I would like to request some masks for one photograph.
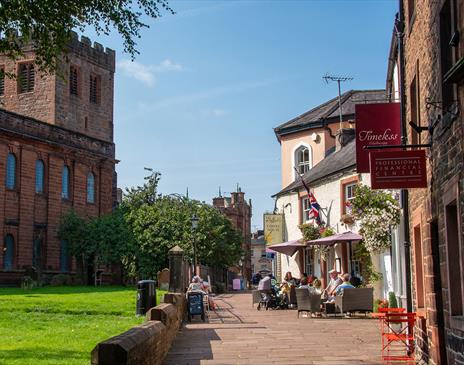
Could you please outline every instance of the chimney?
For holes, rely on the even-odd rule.
[[[217,198],[213,198],[213,206],[217,208],[225,207],[225,199],[222,197],[215,197]]]
[[[339,151],[351,141],[355,138],[355,129],[353,128],[342,128],[344,129],[339,129],[336,133],[336,151]]]

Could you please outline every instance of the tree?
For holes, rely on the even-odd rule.
[[[130,210],[127,217],[132,227],[137,247],[135,252],[137,272],[143,277],[153,277],[158,271],[167,266],[168,250],[178,244],[184,251],[188,258],[193,259],[193,241],[197,246],[197,256],[198,262],[215,267],[226,267],[235,264],[242,254],[241,245],[242,238],[232,225],[230,221],[214,208],[203,203],[185,198],[176,198],[169,196],[160,196],[151,204],[145,204],[135,209]],[[194,233],[191,228],[191,218],[194,213],[199,217],[199,227]]]
[[[112,29],[116,29],[123,39],[124,51],[130,54],[133,59],[138,52],[136,48],[136,39],[140,37],[140,31],[148,26],[142,18],[155,19],[161,16],[163,12],[174,13],[168,4],[168,0],[122,0],[118,1],[108,0],[10,0],[0,2],[0,33],[5,36],[0,39],[0,52],[13,59],[22,56],[22,45],[32,43],[36,48],[36,62],[42,71],[54,71],[61,56],[66,53],[67,46],[71,39],[73,28],[84,32],[87,27],[91,27],[99,34],[109,34]],[[17,37],[18,32],[21,37]]]

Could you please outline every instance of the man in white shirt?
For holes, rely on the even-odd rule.
[[[339,276],[339,273],[334,269],[329,271],[329,274],[331,279],[328,285],[324,291],[323,295],[330,301],[334,299],[337,287],[341,284],[342,284],[342,280]]]

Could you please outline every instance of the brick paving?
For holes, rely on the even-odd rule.
[[[256,306],[251,307],[251,293],[233,293],[215,297],[219,308],[211,313],[208,322],[204,323],[198,318],[183,327],[177,337],[164,363],[165,365],[230,364],[260,364],[325,365],[380,364],[380,337],[378,323],[375,319],[366,318],[362,315],[358,318],[297,318],[297,310],[266,310],[257,311]]]

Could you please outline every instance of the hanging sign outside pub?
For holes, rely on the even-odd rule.
[[[427,187],[426,165],[425,150],[402,151],[370,151],[371,188],[376,189],[396,189],[423,188]]]
[[[356,133],[356,155],[357,173],[363,172],[368,174],[369,170],[369,151],[363,147],[368,146],[377,146],[401,144],[400,115],[400,103],[372,103],[370,104],[355,104]]]
[[[283,214],[264,214],[264,238],[267,245],[279,243],[282,243],[283,239]]]

